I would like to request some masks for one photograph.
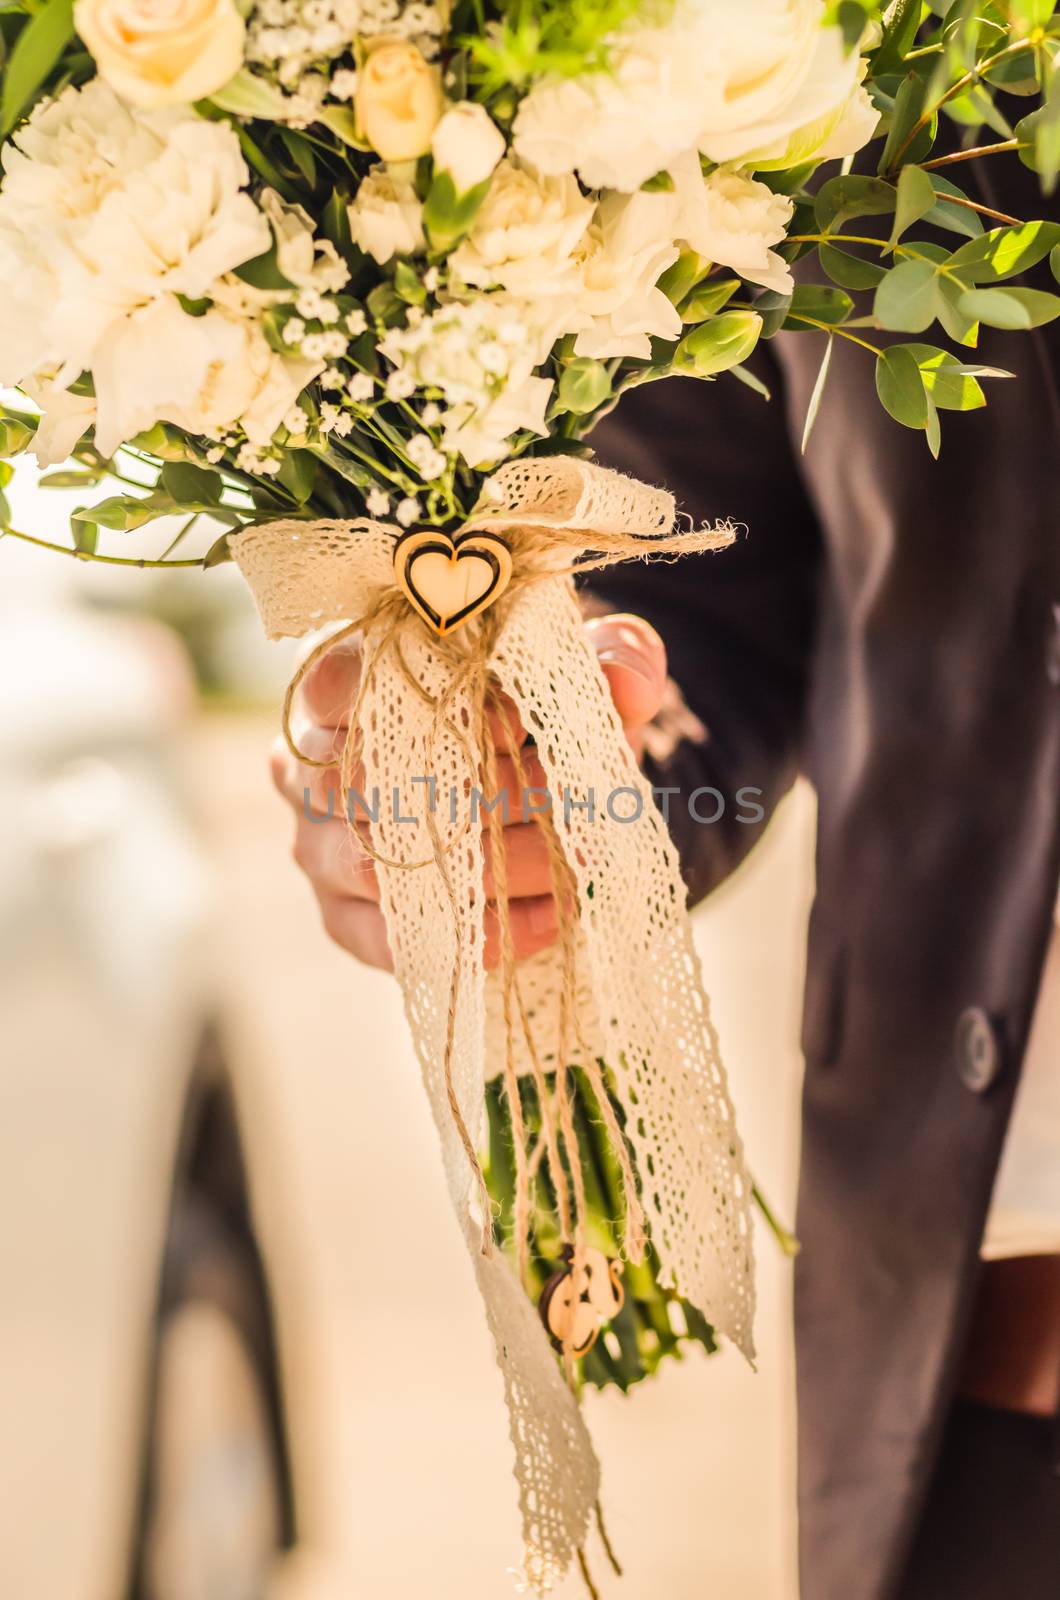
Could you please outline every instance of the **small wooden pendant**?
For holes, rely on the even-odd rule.
[[[413,531],[399,538],[394,553],[394,577],[415,610],[439,636],[446,636],[484,610],[502,594],[512,575],[512,556],[507,544],[494,534],[472,531],[452,537],[435,529]]]
[[[576,1260],[572,1247],[566,1246],[564,1254],[568,1263],[556,1272],[545,1285],[539,1300],[539,1310],[545,1326],[559,1348],[569,1348],[574,1356],[581,1357],[587,1354],[595,1343],[603,1326],[621,1311],[625,1297],[621,1276],[623,1269],[622,1263],[593,1248],[585,1249]]]

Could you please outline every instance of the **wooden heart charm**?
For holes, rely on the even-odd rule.
[[[399,539],[395,548],[394,565],[395,579],[418,614],[441,636],[445,636],[490,606],[508,586],[512,570],[512,558],[508,546],[498,536],[473,530],[453,538],[439,530],[412,531]]]
[[[539,1309],[543,1322],[558,1348],[569,1347],[573,1356],[582,1357],[591,1349],[604,1325],[616,1316],[624,1304],[625,1294],[621,1279],[622,1263],[608,1258],[604,1253],[591,1247],[583,1250],[579,1258],[569,1246],[564,1253],[568,1263],[547,1281],[539,1299]]]

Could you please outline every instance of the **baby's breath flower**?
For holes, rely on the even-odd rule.
[[[377,488],[370,491],[366,498],[366,508],[370,515],[380,517],[389,515],[390,509],[390,500],[388,494]]]
[[[349,380],[347,391],[351,399],[358,403],[370,400],[374,396],[375,384],[373,379],[368,373],[357,373]]]
[[[299,344],[303,340],[306,331],[305,323],[302,319],[295,317],[289,319],[283,326],[283,338],[285,343],[293,345]]]
[[[398,370],[391,373],[387,379],[385,388],[387,399],[394,401],[399,401],[407,398],[414,393],[416,386],[415,378],[407,372]]]
[[[346,327],[351,336],[356,337],[364,333],[367,328],[367,321],[364,311],[358,307],[348,313],[346,317]]]
[[[404,498],[399,501],[395,512],[396,518],[400,525],[407,528],[413,524],[421,514],[418,498],[410,496]]]

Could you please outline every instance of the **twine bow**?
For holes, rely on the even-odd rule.
[[[569,457],[510,462],[491,477],[466,528],[502,534],[512,551],[512,581],[490,608],[445,639],[433,634],[394,584],[393,549],[400,530],[379,522],[281,522],[246,530],[231,542],[270,637],[299,636],[334,621],[344,625],[310,654],[287,692],[283,725],[293,752],[305,762],[289,730],[293,698],[304,673],[338,639],[359,632],[364,660],[342,763],[344,793],[359,772],[365,799],[381,801],[361,843],[376,862],[391,950],[439,1132],[451,1195],[475,1266],[505,1381],[531,1586],[544,1594],[582,1551],[599,1488],[599,1469],[576,1401],[520,1282],[526,1268],[532,1165],[548,1160],[563,1238],[581,1250],[585,1200],[566,1070],[576,1063],[589,1077],[624,1176],[624,1252],[639,1260],[650,1229],[662,1275],[750,1356],[753,1291],[748,1179],[688,924],[677,856],[623,736],[603,674],[583,633],[573,574],[623,560],[717,548],[733,537],[728,529],[674,533],[675,506],[669,494]],[[524,964],[514,960],[501,829],[481,826],[474,796],[497,799],[497,763],[487,718],[504,693],[533,739],[553,804],[533,817],[547,842],[561,935],[555,948]],[[503,1072],[516,1147],[516,1274],[493,1246],[493,1218],[478,1156],[485,1078]],[[497,909],[501,966],[487,981],[482,964],[487,909],[482,876],[488,851]],[[541,1148],[528,1152],[517,1081],[521,1073],[532,1073],[544,1112]],[[521,793],[526,789],[524,757],[509,727],[506,745]],[[626,1141],[602,1084],[606,1062],[625,1115]]]

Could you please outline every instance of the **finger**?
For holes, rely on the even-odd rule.
[[[552,945],[558,935],[558,922],[555,901],[550,895],[512,901],[509,906],[509,916],[515,959],[525,959]],[[485,922],[485,966],[492,970],[500,965],[501,957],[500,929],[496,907],[491,905],[486,907]]]
[[[548,849],[542,830],[536,823],[528,822],[500,829],[498,834],[503,846],[506,868],[506,887],[510,900],[548,896],[552,888],[552,877]],[[493,900],[496,896],[496,886],[490,842],[486,844],[485,892]]]
[[[360,762],[355,762],[344,784],[341,766],[345,743],[345,731],[305,726],[296,739],[297,747],[313,760],[329,761],[330,765],[322,768],[310,766],[296,760],[281,737],[274,743],[270,765],[275,786],[296,812],[356,821],[369,820],[369,807],[374,807],[373,797],[364,793],[364,771]]]
[[[322,727],[339,728],[346,726],[360,681],[361,649],[359,642],[346,640],[321,657],[307,673],[300,688],[302,706],[309,719]]]
[[[384,917],[378,906],[368,902],[340,895],[324,894],[318,897],[323,924],[328,935],[336,944],[367,966],[388,971],[393,971],[393,961],[387,939]]]
[[[636,728],[651,720],[659,710],[663,698],[667,676],[666,650],[660,636],[648,622],[632,614],[615,614],[587,621],[585,626],[610,687],[616,710],[625,726]]]
[[[479,812],[484,827],[498,821],[505,827],[529,821],[536,810],[541,810],[544,804],[543,791],[547,789],[545,771],[534,750],[529,747],[520,754],[518,772],[513,758],[505,756],[497,756],[495,782],[490,793],[484,790]]]
[[[487,712],[488,727],[496,750],[505,752],[513,748],[520,749],[526,741],[527,733],[515,704],[507,694],[495,693]]]
[[[314,821],[303,816],[298,821],[293,850],[293,859],[310,880],[315,892],[341,895],[378,903],[379,887],[373,859],[360,849],[354,832],[344,820]]]

